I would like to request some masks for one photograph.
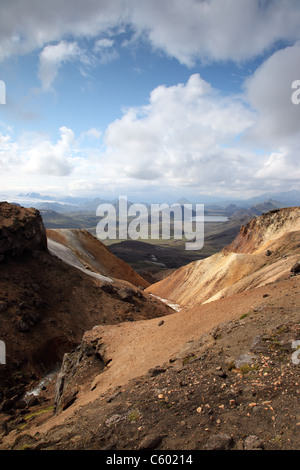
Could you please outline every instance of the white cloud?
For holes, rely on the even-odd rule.
[[[74,180],[71,180],[68,184],[68,188],[71,193],[81,191],[87,191],[92,190],[94,189],[93,182],[90,182],[84,179],[78,179]]]
[[[261,164],[255,154],[235,141],[237,136],[244,133],[253,123],[253,114],[236,98],[224,98],[197,74],[191,76],[187,83],[169,87],[160,86],[152,91],[148,106],[129,109],[122,118],[111,123],[108,127],[104,136],[104,141],[107,147],[106,158],[111,173],[114,168],[115,175],[120,175],[138,184],[143,181],[148,181],[154,184],[169,186],[202,188],[203,190],[224,189],[224,182],[233,188],[248,187],[252,182],[248,175],[250,166],[254,172]]]
[[[113,39],[105,38],[101,38],[103,39],[99,39],[95,42],[94,49],[95,52],[101,51],[104,49],[105,49],[113,47],[114,43],[114,41]]]
[[[280,53],[288,55],[286,64],[277,53],[257,71],[248,83],[246,88],[253,110],[246,100],[236,96],[223,97],[197,74],[191,76],[187,83],[169,87],[159,86],[152,91],[148,106],[128,109],[122,117],[109,125],[104,136],[104,141],[107,147],[105,168],[110,176],[119,175],[118,179],[139,186],[148,182],[151,186],[187,188],[208,192],[214,191],[222,193],[230,191],[243,192],[262,189],[267,186],[271,190],[299,187],[300,167],[299,153],[300,149],[300,108],[291,103],[291,82],[297,77],[298,63],[291,72],[288,62],[294,63],[298,50],[296,46]]]
[[[43,47],[51,42],[59,42],[71,36],[76,39],[85,38],[98,38],[128,26],[133,30],[135,39],[148,38],[154,48],[158,48],[183,63],[190,65],[196,60],[228,60],[243,61],[263,53],[280,40],[295,41],[299,39],[300,5],[298,0],[274,0],[270,1],[254,0],[171,0],[160,0],[159,3],[152,0],[109,0],[63,0],[46,0],[39,2],[32,0],[9,0],[1,4],[0,31],[0,61],[14,54],[24,54]],[[97,45],[105,46],[104,38]]]
[[[245,85],[246,95],[250,104],[257,112],[257,116],[250,137],[258,139],[266,145],[268,144],[272,146],[285,144],[287,139],[295,138],[299,139],[300,135],[300,107],[293,104],[291,99],[293,91],[292,86],[293,81],[300,78],[300,64],[299,60],[300,52],[300,41],[293,46],[289,47],[280,50],[276,52],[259,67],[251,77],[246,80]]]
[[[299,151],[299,147],[295,152],[290,148],[281,148],[276,152],[272,152],[262,168],[259,169],[256,174],[255,177],[271,184],[275,182],[288,183],[299,183],[300,179],[300,170]]]
[[[89,138],[96,139],[100,139],[102,132],[98,129],[93,127],[88,130],[81,133],[81,139]]]
[[[25,151],[23,156],[24,162],[24,170],[29,173],[44,175],[66,176],[72,172],[72,147],[75,142],[74,134],[72,130],[65,127],[60,127],[60,137],[55,144],[48,140],[41,140],[36,142]]]
[[[1,187],[14,186],[13,181],[38,181],[35,187],[38,191],[42,181],[48,186],[57,187],[59,183],[71,191],[107,192],[120,194],[131,188],[142,193],[152,189],[157,194],[160,189],[169,190],[204,192],[212,194],[244,193],[268,188],[268,191],[299,187],[300,173],[299,153],[300,149],[299,128],[295,125],[290,128],[296,112],[299,120],[300,108],[291,103],[291,83],[296,77],[286,71],[294,61],[299,45],[281,51],[282,57],[276,53],[246,82],[245,96],[223,96],[197,74],[192,75],[187,82],[171,86],[158,86],[150,93],[148,105],[127,109],[121,118],[110,123],[103,135],[94,127],[83,132],[76,138],[72,130],[66,127],[60,127],[60,136],[55,143],[48,136],[28,135],[15,139],[11,129],[4,127],[0,128],[0,143]],[[278,93],[288,100],[278,106],[276,99],[283,100]]]
[[[62,40],[61,42],[55,45],[49,45],[45,47],[42,51],[40,55],[39,71],[38,74],[41,81],[43,90],[47,91],[51,90],[52,85],[58,73],[59,68],[63,63],[74,60],[80,58],[82,54],[76,42],[69,43]]]
[[[94,45],[93,51],[99,59],[102,64],[105,64],[114,60],[119,57],[117,50],[113,48],[115,43],[116,42],[112,39],[108,38],[101,38],[96,41]]]
[[[25,54],[34,50],[42,48],[50,42],[58,42],[72,36],[76,38],[88,38],[95,37],[102,32],[105,32],[119,23],[124,14],[124,4],[122,0],[84,0],[64,0],[45,0],[41,3],[34,0],[11,0],[2,2],[0,22],[0,61],[15,54]]]
[[[0,135],[0,163],[4,177],[2,185],[5,185],[5,180],[8,175],[18,175],[21,180],[26,176],[34,175],[43,176],[64,176],[68,175],[72,172],[73,166],[75,137],[73,131],[65,127],[60,127],[60,137],[55,144],[42,135],[36,134],[25,134],[15,141],[13,139],[13,135]]]
[[[184,64],[191,65],[196,59],[221,61],[232,60],[239,62],[247,60],[263,53],[280,39],[296,41],[299,37],[300,3],[293,0],[274,0],[270,1],[250,0],[212,0],[204,1],[190,0],[186,1],[178,0],[173,0],[171,9],[168,0],[161,0],[159,9],[152,0],[141,0],[131,12],[131,20],[140,34],[147,32],[150,41],[154,47],[166,51],[170,56],[175,57]]]
[[[293,81],[300,78],[300,41],[293,46],[287,47],[276,52],[259,67],[251,77],[246,80],[245,85],[246,98],[256,114],[253,124],[248,130],[244,141],[249,145],[256,145],[267,152],[268,157],[261,167],[254,176],[268,185],[279,184],[294,184],[300,181],[300,106],[292,103],[292,85]]]

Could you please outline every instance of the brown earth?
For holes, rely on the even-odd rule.
[[[201,306],[196,310],[185,310],[163,318],[116,326],[98,327],[85,334],[81,348],[82,354],[78,367],[74,369],[63,395],[64,409],[53,416],[54,394],[54,383],[40,395],[38,404],[23,411],[13,413],[4,419],[1,449],[122,449],[133,450],[154,448],[163,450],[178,449],[298,449],[300,436],[299,391],[299,366],[293,362],[293,341],[300,340],[299,313],[300,276],[293,276],[285,280]],[[100,358],[99,351],[104,352]]]

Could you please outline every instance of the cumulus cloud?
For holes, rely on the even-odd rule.
[[[212,184],[217,186],[225,180],[234,183],[239,178],[238,173],[242,168],[244,172],[247,155],[242,153],[236,142],[236,136],[245,132],[253,123],[253,114],[237,99],[221,97],[199,74],[193,74],[187,83],[169,87],[160,86],[152,91],[148,106],[130,109],[119,119],[109,125],[104,136],[104,141],[107,147],[107,158],[114,167],[128,177],[143,180],[156,180],[170,184],[194,186]]]
[[[255,177],[259,179],[263,180],[269,184],[287,184],[298,183],[300,179],[299,147],[296,149],[288,147],[283,147],[276,152],[272,152],[269,157],[261,168],[256,172]]]
[[[18,154],[18,145],[13,141],[12,134],[12,129],[4,123],[0,123],[0,165],[1,173],[3,174],[10,170],[11,166],[15,164],[16,166],[20,160]]]
[[[254,0],[200,0],[172,0],[171,7],[168,0],[157,2],[150,0],[109,0],[63,0],[46,0],[39,2],[32,0],[3,0],[1,6],[0,31],[0,61],[14,54],[24,54],[43,47],[51,42],[59,42],[71,36],[75,38],[98,38],[104,34],[115,32],[127,26],[134,32],[133,39],[148,38],[153,47],[161,50],[185,64],[190,65],[196,60],[228,60],[243,61],[261,54],[280,40],[296,42],[299,38],[300,6],[298,0],[274,0],[270,1]]]
[[[14,140],[12,132],[5,134],[0,134],[0,162],[3,174],[16,173],[21,179],[23,174],[32,175],[63,176],[69,175],[72,171],[73,165],[75,137],[73,131],[65,127],[60,127],[60,138],[54,143],[42,135],[28,133],[22,136],[18,140]]]
[[[14,138],[12,130],[4,125],[0,128],[0,163],[3,188],[8,180],[7,175],[19,175],[19,181],[25,175],[32,177],[47,175],[47,186],[53,180],[60,180],[71,191],[102,191],[120,193],[130,187],[142,193],[148,189],[175,188],[179,190],[220,194],[246,193],[266,186],[271,191],[297,186],[300,178],[300,162],[298,157],[300,149],[299,129],[292,120],[299,122],[300,107],[291,103],[291,83],[296,78],[282,67],[282,59],[288,69],[300,47],[296,45],[281,51],[283,59],[276,53],[245,83],[245,96],[223,96],[198,74],[192,74],[187,82],[171,86],[160,85],[151,91],[147,105],[125,110],[121,118],[110,123],[103,134],[95,127],[82,132],[76,139],[73,131],[65,126],[60,128],[60,136],[54,143],[47,136],[35,135]],[[284,97],[277,96],[282,92]],[[279,107],[276,98],[281,102]]]
[[[295,77],[300,77],[300,69],[295,57],[299,57],[299,44],[275,53],[245,84],[245,96],[223,97],[197,74],[192,75],[186,84],[179,84],[175,86],[159,86],[152,91],[147,106],[127,109],[122,118],[111,123],[103,136],[106,147],[106,166],[110,175],[114,173],[137,184],[148,182],[153,186],[187,188],[209,192],[214,191],[225,192],[229,190],[237,192],[262,189],[262,181],[270,190],[283,189],[287,187],[298,187],[300,176],[300,162],[299,158],[300,146],[300,106],[293,105],[291,99],[291,84]]]
[[[62,176],[70,174],[72,170],[71,156],[72,152],[72,146],[75,142],[74,138],[74,134],[72,130],[65,127],[60,127],[60,139],[54,144],[47,140],[42,140],[41,142],[37,142],[35,145],[28,149],[25,155],[26,161],[25,167],[28,172],[40,174]]]

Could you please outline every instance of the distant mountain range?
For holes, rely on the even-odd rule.
[[[223,199],[211,196],[202,195],[197,202],[205,204],[205,209],[226,211],[229,216],[240,210],[251,210],[254,215],[260,215],[262,207],[259,206],[263,204],[265,211],[270,207],[275,208],[298,206],[300,205],[300,191],[296,190],[276,193],[265,193],[259,196],[244,200],[240,199],[233,200]],[[111,203],[116,207],[119,199],[111,200],[99,197],[95,198],[66,196],[60,197],[55,197],[48,195],[42,195],[36,192],[29,192],[27,193],[20,193],[14,197],[8,197],[4,195],[0,195],[1,200],[23,205],[25,207],[34,207],[39,210],[51,210],[60,213],[87,211],[95,212],[99,205],[105,203]],[[187,198],[183,197],[173,202],[182,205],[191,203]]]

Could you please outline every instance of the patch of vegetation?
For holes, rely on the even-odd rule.
[[[27,444],[24,444],[20,450],[31,450],[31,446]]]
[[[244,313],[246,314],[242,314],[240,317],[240,321],[241,320],[245,318],[250,314],[248,313]]]
[[[194,354],[191,354],[187,356],[183,359],[182,363],[183,361],[183,365],[186,365],[187,364],[196,357]]]
[[[28,422],[35,417],[48,412],[52,411],[54,407],[52,406],[48,407],[50,408],[40,410],[36,412],[30,413],[28,415],[24,416],[24,418],[26,422],[20,426],[20,428],[21,430],[25,428],[26,425],[27,427]]]
[[[241,365],[239,369],[243,375],[245,375],[251,372],[259,369],[259,365],[257,364],[253,365],[247,364]]]
[[[137,410],[133,410],[128,413],[127,418],[129,421],[134,422],[139,421],[137,420],[141,419],[141,413]]]
[[[230,371],[236,368],[234,361],[231,361],[227,366],[227,370]]]

